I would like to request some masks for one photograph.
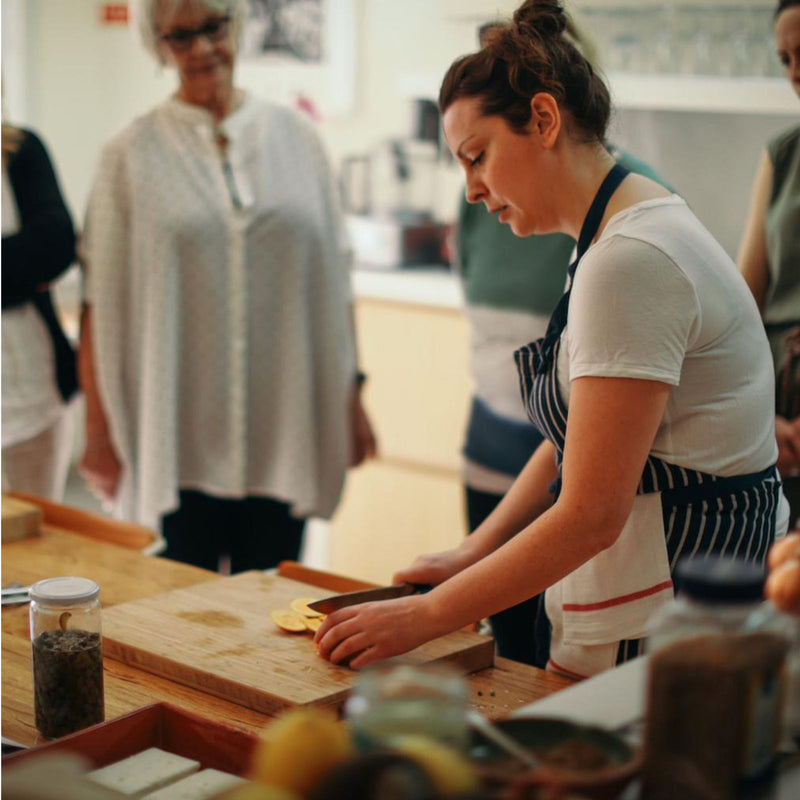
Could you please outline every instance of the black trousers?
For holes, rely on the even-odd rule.
[[[541,595],[537,595],[490,617],[490,623],[495,640],[498,655],[531,665],[543,666],[536,657],[536,629],[537,615]],[[503,495],[484,492],[466,487],[467,514],[470,532],[474,531],[489,515],[499,503]]]
[[[297,560],[302,546],[305,521],[290,516],[288,504],[269,498],[252,496],[240,499],[227,499],[211,496],[195,490],[179,490],[180,505],[177,510],[162,517],[161,529],[168,546],[161,556],[218,572],[222,556],[229,556],[231,573],[254,569],[265,569],[276,566],[281,560]]]

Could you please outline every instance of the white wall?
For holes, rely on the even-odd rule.
[[[133,117],[153,105],[154,99],[168,94],[172,83],[167,75],[160,73],[152,59],[147,56],[126,27],[102,26],[99,19],[100,3],[95,0],[24,0],[27,33],[26,88],[27,108],[21,113],[9,105],[9,118],[33,125],[48,143],[62,181],[62,187],[76,219],[81,219],[101,144]],[[4,23],[7,11],[3,2]]]
[[[3,0],[3,26],[24,39],[25,58],[14,57],[7,94],[9,119],[35,127],[48,142],[63,182],[65,194],[77,218],[81,219],[101,143],[135,116],[153,106],[174,89],[174,75],[156,66],[130,29],[100,24],[98,0]],[[398,78],[409,72],[442,73],[454,57],[474,46],[474,23],[452,19],[452,0],[350,0],[353,10],[354,76],[354,105],[349,113],[323,120],[320,127],[333,158],[366,150],[382,139],[405,133],[409,124],[409,100],[398,91]],[[285,87],[266,70],[241,65],[237,82],[258,94],[285,96]],[[487,1],[490,13],[504,4]]]
[[[760,154],[769,138],[774,134],[798,123],[798,116],[628,110],[618,111],[612,127],[611,138],[615,143],[649,163],[685,198],[695,213],[735,259],[748,206],[751,188]]]
[[[98,0],[3,0],[4,53],[11,57],[6,74],[9,117],[35,126],[49,143],[69,202],[77,220],[81,220],[100,146],[112,133],[172,91],[175,77],[157,67],[128,29],[100,25]],[[319,126],[335,162],[347,154],[363,152],[384,139],[406,134],[410,123],[410,99],[401,87],[404,77],[421,74],[435,77],[427,85],[429,93],[436,92],[436,79],[456,56],[473,48],[477,23],[513,11],[516,1],[502,0],[349,0],[353,7],[354,103],[349,113],[325,119]],[[626,111],[618,113],[612,138],[651,163],[685,196],[730,253],[735,253],[758,153],[768,136],[795,122],[797,118],[751,115]],[[270,71],[242,67],[239,82],[261,95],[270,95],[279,83]],[[457,191],[458,177],[447,186],[447,192]],[[19,36],[25,37],[24,48],[14,47]]]

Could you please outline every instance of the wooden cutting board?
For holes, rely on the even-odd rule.
[[[327,706],[337,708],[344,702],[358,674],[346,667],[333,665],[317,656],[311,634],[293,634],[280,631],[269,618],[270,611],[287,607],[296,597],[320,599],[331,594],[328,590],[275,575],[252,571],[116,606],[103,611],[104,655],[267,714],[292,706]],[[494,640],[469,631],[458,631],[430,642],[392,661],[417,665],[434,662],[448,662],[466,674],[493,665]]]
[[[2,542],[14,541],[40,533],[43,514],[42,510],[36,505],[2,494]]]

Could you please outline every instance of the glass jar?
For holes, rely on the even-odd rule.
[[[652,652],[681,639],[703,634],[736,633],[746,630],[769,629],[775,616],[766,612],[768,605],[763,602],[765,574],[764,568],[738,559],[710,557],[681,561],[675,573],[677,592],[676,597],[657,611],[649,621],[647,631],[647,651]],[[760,620],[756,626],[752,620]]]
[[[765,568],[736,559],[710,556],[680,563],[676,571],[677,596],[654,615],[648,626],[649,665],[644,779],[648,792],[663,787],[660,797],[685,796],[687,776],[719,789],[720,796],[734,796],[739,789],[768,775],[775,765],[783,721],[788,643],[784,622],[763,598]]]
[[[79,577],[57,577],[39,581],[30,589],[30,632],[32,645],[35,722],[40,733],[47,738],[56,738],[104,720],[104,707],[101,620],[98,584],[93,581]]]
[[[363,751],[378,749],[399,737],[411,735],[422,735],[432,738],[461,751],[466,751],[469,737],[466,719],[467,689],[463,677],[451,669],[438,665],[419,667],[401,665],[367,670],[359,678],[345,706],[345,712],[356,746]]]

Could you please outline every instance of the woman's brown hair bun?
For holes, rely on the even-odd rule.
[[[521,32],[528,34],[535,33],[544,37],[550,37],[561,36],[567,25],[567,19],[564,10],[556,0],[527,0],[514,12],[513,22]]]
[[[516,133],[527,133],[531,117],[531,99],[540,91],[551,94],[562,110],[568,113],[570,135],[587,142],[603,142],[611,111],[608,89],[576,44],[583,46],[573,24],[557,0],[526,0],[515,12],[512,23],[495,25],[487,32],[483,49],[455,61],[445,76],[440,90],[439,104],[442,115],[452,103],[461,98],[478,99],[483,116],[501,116]]]

